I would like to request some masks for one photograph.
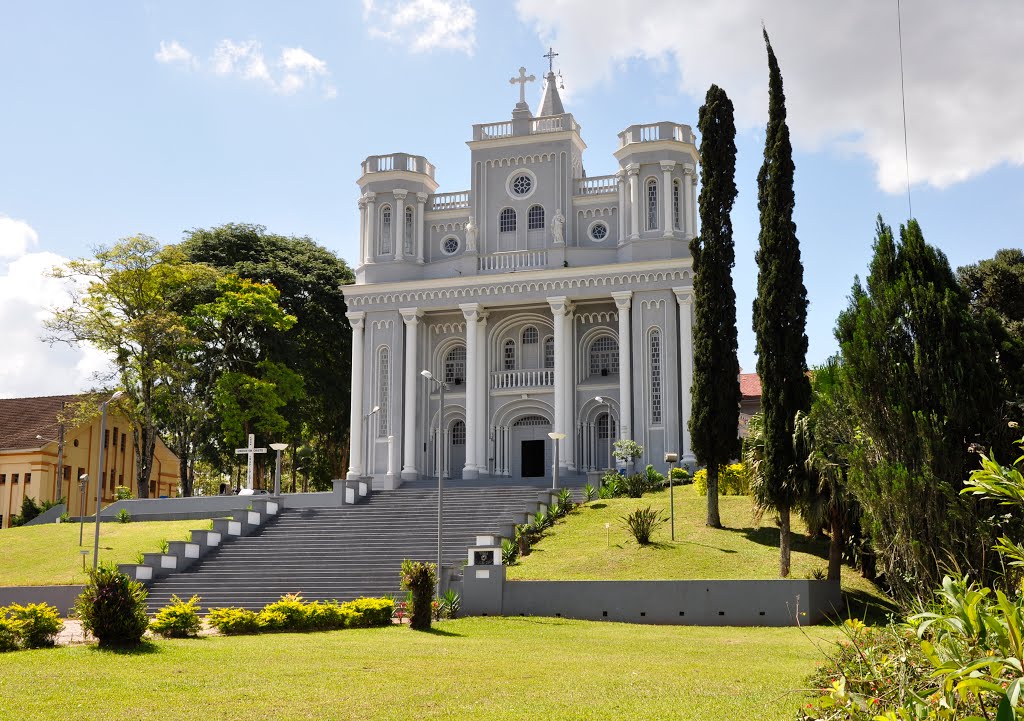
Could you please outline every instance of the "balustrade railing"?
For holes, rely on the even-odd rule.
[[[561,115],[542,116],[534,118],[522,119],[522,121],[507,121],[474,125],[473,140],[486,140],[523,135],[541,134],[569,130],[579,131],[580,127],[569,112]]]
[[[468,209],[470,205],[469,191],[462,191],[458,192],[443,193],[430,196],[428,206],[428,210],[436,211],[441,210]]]
[[[434,179],[435,170],[434,166],[422,156],[411,155],[404,153],[394,153],[386,155],[370,156],[362,163],[363,174],[394,171],[405,171],[425,174]]]
[[[657,123],[631,126],[619,133],[620,147],[633,143],[639,143],[666,140],[695,144],[695,137],[690,126],[669,122]]]
[[[523,251],[509,251],[483,255],[478,258],[478,271],[483,272],[507,272],[525,269],[544,268],[547,264],[547,250],[525,250]]]
[[[526,370],[500,371],[491,373],[491,390],[516,389],[543,387],[552,387],[554,383],[554,369],[530,369]]]
[[[484,124],[479,124],[474,126],[474,140],[482,140],[509,137],[513,135],[513,126],[512,121],[505,121],[503,122]]]
[[[614,175],[609,175],[578,179],[576,185],[576,195],[582,196],[612,194],[617,193],[617,177]]]

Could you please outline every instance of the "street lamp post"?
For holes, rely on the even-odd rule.
[[[123,391],[118,390],[106,401],[101,404],[101,424],[99,436],[100,444],[98,458],[95,527],[93,561],[93,570],[98,569],[98,553],[101,517],[100,517],[102,490],[104,479],[104,462],[105,446],[103,442],[106,432],[106,425],[107,409],[109,404],[118,400],[123,396]]]
[[[672,474],[675,464],[678,460],[678,454],[673,452],[665,453],[664,459],[668,466],[669,479],[670,497],[671,540],[674,541],[674,487]]]
[[[610,400],[601,396],[596,396],[595,399],[599,404],[603,404],[606,408],[606,412],[608,417],[607,428],[608,438],[608,470],[613,470],[612,464],[613,430]]]
[[[282,458],[281,454],[289,445],[285,443],[271,443],[270,448],[276,451],[275,482],[274,489],[274,496],[281,496],[281,491],[280,484],[281,478]]]
[[[445,392],[447,384],[435,378],[429,370],[421,370],[421,376],[437,385],[439,389],[439,416],[437,444],[438,502],[438,516],[437,531],[438,535],[437,546],[437,584],[436,593],[439,598],[442,579],[443,518],[443,470],[442,463],[443,437],[442,428],[444,419],[445,403]]]
[[[370,432],[369,434],[370,424],[370,419],[382,409],[379,405],[375,405],[370,412],[363,415],[363,427],[364,443],[363,476],[369,476],[369,458],[371,449]]]
[[[566,437],[566,433],[553,431],[548,433],[548,437],[552,439],[554,447],[554,462],[552,478],[552,489],[557,490],[559,486],[559,451],[560,441]]]
[[[80,504],[80,548],[83,544],[84,530],[84,518],[87,489],[89,478],[88,474],[82,474],[79,478]]]

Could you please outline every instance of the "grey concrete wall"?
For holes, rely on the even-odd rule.
[[[505,568],[501,566],[468,566],[464,571],[462,603],[466,615],[543,616],[642,623],[725,626],[788,626],[796,624],[798,612],[801,625],[819,623],[832,608],[840,609],[842,601],[839,584],[834,582],[801,580],[587,581],[505,581]]]
[[[135,521],[205,519],[232,515],[235,511],[244,510],[255,501],[273,499],[273,496],[265,495],[233,496],[201,496],[184,498],[142,499],[120,500],[101,510],[101,520],[106,521],[113,521],[121,509],[126,509]],[[279,498],[283,507],[294,508],[328,507],[341,505],[341,495],[330,492],[312,493],[284,494]]]
[[[27,526],[48,524],[57,522],[60,517],[67,509],[66,504],[59,504],[44,512],[24,525]]]
[[[0,606],[15,604],[27,605],[33,603],[47,603],[57,607],[62,615],[69,616],[77,598],[84,589],[84,585],[64,585],[62,586],[26,586],[0,587]]]

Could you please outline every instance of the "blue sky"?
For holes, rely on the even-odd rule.
[[[0,396],[60,393],[84,388],[102,359],[90,351],[50,348],[39,341],[45,308],[66,297],[44,268],[136,232],[174,243],[186,229],[235,221],[261,223],[274,232],[311,236],[353,263],[357,246],[357,175],[366,155],[402,151],[425,155],[436,165],[442,192],[467,189],[470,125],[507,119],[519,93],[507,80],[522,65],[539,77],[549,43],[559,52],[567,108],[583,126],[588,175],[613,173],[616,133],[630,124],[670,119],[696,126],[698,108],[711,81],[723,86],[737,104],[739,197],[734,213],[741,365],[754,370],[750,309],[756,282],[756,177],[763,149],[767,72],[760,22],[766,22],[783,72],[796,153],[797,222],[809,296],[809,363],[821,362],[836,349],[831,330],[854,278],[867,267],[876,213],[896,226],[907,218],[895,0],[866,0],[851,7],[805,0],[783,3],[596,0],[397,0],[357,2],[39,2],[0,5],[0,295],[0,317],[9,350],[0,360]],[[1020,247],[1024,212],[1024,70],[1019,49],[1024,35],[1024,4],[1010,0],[981,0],[966,14],[959,3],[906,0],[903,13],[913,207],[929,241],[945,250],[954,266],[991,256],[1001,247]],[[540,83],[527,96],[536,106]]]

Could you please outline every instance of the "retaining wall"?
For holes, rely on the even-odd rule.
[[[23,605],[34,603],[48,603],[57,607],[62,615],[69,616],[74,607],[75,601],[84,589],[84,585],[64,585],[60,586],[22,586],[0,587],[0,606],[9,605],[15,603]]]
[[[208,519],[230,515],[236,511],[245,510],[254,500],[279,500],[271,495],[260,494],[256,495],[205,496],[170,498],[120,500],[103,509],[101,513],[101,521],[113,521],[122,508],[127,510],[133,521]],[[327,507],[342,505],[343,494],[331,492],[284,494],[279,497],[281,504],[290,508]]]

